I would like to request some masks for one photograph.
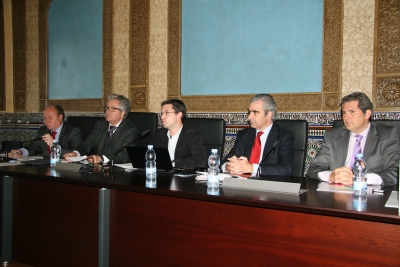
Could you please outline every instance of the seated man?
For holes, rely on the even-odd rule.
[[[259,171],[259,175],[290,175],[294,164],[294,134],[290,131],[283,128],[278,125],[273,123],[277,116],[276,105],[271,95],[266,94],[260,94],[253,96],[250,100],[250,104],[248,110],[248,118],[251,128],[242,130],[237,133],[237,137],[234,146],[222,162],[222,170],[231,173],[239,174],[246,173],[251,173],[254,177]],[[274,144],[279,141],[278,145],[274,148]]]
[[[124,145],[135,139],[138,135],[138,130],[136,126],[126,118],[130,110],[130,102],[126,97],[122,95],[113,94],[108,96],[107,104],[104,108],[105,116],[105,121],[100,121],[96,122],[94,129],[89,135],[75,151],[64,155],[65,158],[78,156],[87,155],[94,150],[94,154],[87,157],[89,161],[95,163],[107,163],[114,157],[114,153]],[[126,149],[115,155],[114,162],[117,163],[124,163],[129,162],[129,158]]]
[[[363,153],[363,157],[367,164],[367,180],[368,184],[379,184],[390,185],[397,184],[398,168],[400,156],[400,152],[397,132],[396,128],[376,123],[371,121],[373,110],[373,106],[370,100],[364,93],[359,92],[355,92],[344,97],[340,103],[342,118],[344,123],[344,127],[339,127],[326,131],[324,139],[320,150],[313,161],[308,168],[307,175],[312,178],[318,178],[325,181],[347,185],[353,185],[353,174],[351,169],[354,161],[355,155],[359,153]]]
[[[189,128],[184,125],[184,121],[186,117],[186,106],[180,99],[169,99],[161,103],[161,120],[164,127],[157,130],[151,142],[154,147],[161,147],[168,148],[171,159],[174,167],[187,169],[197,167],[205,167],[207,162],[207,157],[201,134],[197,129]]]
[[[16,150],[11,150],[8,157],[18,158],[25,156],[30,156],[40,154],[44,156],[49,156],[49,152],[54,140],[57,140],[59,145],[61,146],[61,152],[62,154],[70,152],[77,148],[82,142],[82,137],[79,128],[70,125],[64,121],[65,114],[61,106],[57,105],[46,107],[43,114],[45,126],[39,127],[37,138],[32,141],[27,143],[23,148]]]

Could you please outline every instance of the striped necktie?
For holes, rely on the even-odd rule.
[[[110,126],[110,127],[107,134],[108,139],[112,138],[111,137],[114,133],[117,127],[115,126]]]
[[[355,135],[356,139],[355,145],[353,151],[350,163],[350,167],[351,169],[353,165],[355,160],[355,156],[358,154],[362,153],[361,146],[361,139],[364,137],[361,135]]]

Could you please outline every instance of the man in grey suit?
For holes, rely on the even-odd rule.
[[[376,123],[371,121],[373,110],[373,106],[370,100],[364,93],[356,92],[344,97],[341,102],[341,111],[344,127],[339,127],[326,131],[324,139],[320,150],[308,169],[307,175],[312,178],[319,178],[320,180],[347,185],[352,185],[353,181],[353,174],[350,166],[353,159],[354,150],[360,149],[367,164],[367,173],[368,184],[377,184],[392,185],[398,183],[398,169],[400,156],[400,152],[398,136],[396,128]],[[359,141],[359,145],[355,144]]]
[[[108,98],[107,104],[104,108],[105,116],[105,121],[97,121],[93,130],[77,149],[70,153],[65,154],[64,157],[69,161],[68,157],[74,157],[84,155],[90,155],[87,157],[89,162],[106,164],[114,157],[114,153],[119,149],[136,138],[138,135],[138,130],[136,126],[126,118],[130,110],[130,102],[124,95],[110,94]],[[129,162],[129,157],[126,150],[124,150],[116,154],[114,159],[115,163],[124,163]]]
[[[43,116],[45,125],[39,128],[37,138],[32,141],[27,143],[23,148],[16,150],[11,150],[8,157],[18,158],[25,156],[31,156],[40,154],[44,156],[49,156],[49,148],[53,145],[53,140],[57,140],[59,145],[61,146],[61,152],[62,154],[70,152],[77,148],[82,141],[82,137],[79,128],[70,125],[64,121],[65,114],[61,106],[57,105],[53,105],[47,107],[44,111]]]
[[[222,170],[231,173],[241,174],[246,173],[256,175],[258,171],[260,175],[290,175],[294,164],[294,133],[281,127],[277,124],[272,122],[277,118],[277,110],[276,105],[272,97],[268,94],[259,94],[251,97],[248,112],[248,118],[251,128],[239,131],[234,146],[222,162]]]

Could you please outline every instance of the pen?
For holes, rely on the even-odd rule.
[[[386,193],[386,189],[373,189],[372,192],[375,193],[382,193],[382,195],[385,191]]]

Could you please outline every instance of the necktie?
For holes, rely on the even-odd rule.
[[[361,135],[355,135],[356,139],[355,145],[353,151],[350,163],[350,167],[351,169],[354,163],[356,154],[358,154],[362,153],[361,148],[361,139],[364,137]]]
[[[53,139],[54,141],[57,133],[56,131],[51,131],[51,135]],[[51,147],[49,145],[48,149],[49,155],[51,151]]]
[[[261,141],[260,136],[264,133],[261,131],[257,133],[257,136],[254,141],[251,154],[250,161],[248,162],[258,164],[260,159],[261,149]]]
[[[110,138],[111,138],[111,137],[114,133],[117,127],[115,126],[110,126],[109,130],[108,131],[107,137]]]

